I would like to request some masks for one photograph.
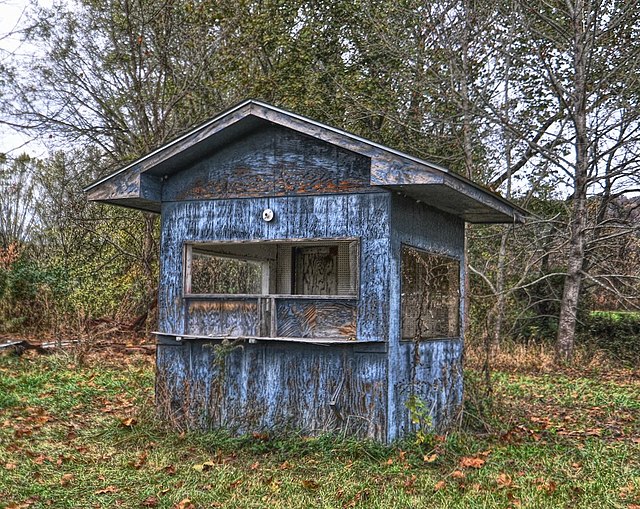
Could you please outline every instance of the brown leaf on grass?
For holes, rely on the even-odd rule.
[[[207,461],[202,464],[197,464],[192,467],[195,470],[199,472],[205,472],[212,469],[215,465],[215,463],[211,461]]]
[[[484,465],[486,461],[479,457],[463,457],[460,461],[460,466],[464,468],[475,468],[479,469]]]
[[[111,485],[97,491],[93,493],[97,495],[105,494],[114,493],[118,492],[118,488],[112,485]]]
[[[192,503],[190,499],[186,498],[174,505],[174,509],[196,509],[195,505]]]
[[[175,466],[176,465],[170,464],[172,465],[168,465],[163,468],[164,472],[168,474],[169,475],[173,475],[175,474],[177,470]]]
[[[463,471],[459,470],[456,470],[451,473],[451,476],[456,479],[461,479],[465,477],[465,473]]]
[[[394,462],[395,461],[391,458],[389,458],[386,462],[387,465],[392,465]]]
[[[159,504],[159,499],[155,496],[149,496],[140,504],[144,507],[155,507]]]
[[[403,483],[404,488],[409,491],[413,491],[413,489],[417,479],[417,476],[414,474],[409,477],[405,478],[404,482]]]
[[[307,489],[311,490],[315,490],[319,488],[319,484],[315,481],[311,480],[302,480],[302,486]]]
[[[291,463],[285,460],[279,467],[280,470],[287,470],[292,468],[293,466]]]
[[[433,463],[438,458],[438,454],[434,454],[436,453],[429,455],[424,455],[423,457],[423,461],[426,463]]]
[[[136,425],[138,421],[135,417],[131,417],[129,418],[123,419],[119,422],[121,422],[121,426],[127,428],[131,428],[135,425]]]
[[[511,493],[507,493],[507,498],[514,507],[518,507],[521,506],[521,502],[515,495]]]
[[[259,466],[260,465],[259,461],[256,461],[250,466],[250,470],[256,470]]]
[[[10,504],[5,507],[5,509],[26,509],[30,507],[33,503],[32,501],[26,501],[23,503],[19,503],[21,504],[16,503]]]
[[[437,491],[445,488],[446,484],[444,480],[440,480],[442,481],[438,481],[434,486],[434,490],[436,490]]]
[[[229,484],[229,489],[231,490],[235,490],[238,486],[242,484],[242,480],[240,477]]]
[[[252,435],[254,439],[263,441],[267,441],[269,438],[269,437],[268,433],[265,433],[253,432]]]
[[[131,462],[128,464],[137,470],[138,470],[143,467],[146,463],[147,462],[148,454],[146,451],[143,451],[138,454],[136,461]]]
[[[73,474],[69,473],[62,475],[61,479],[60,480],[60,485],[63,486],[68,486],[74,479],[75,478]]]
[[[5,469],[8,470],[13,470],[17,468],[17,465],[14,463],[6,463],[5,465]]]
[[[32,430],[29,428],[14,428],[14,434],[15,438],[21,438],[32,435]]]
[[[510,475],[509,475],[505,473],[500,473],[497,478],[496,481],[497,485],[501,488],[508,488],[513,486],[513,481]]]
[[[548,481],[548,482],[543,479],[539,478],[535,480],[537,490],[541,491],[545,491],[546,493],[551,494],[556,491],[557,488],[557,484],[553,481]]]
[[[353,508],[359,505],[361,501],[365,500],[369,498],[370,493],[368,489],[364,489],[356,493],[354,497],[343,505],[343,509]]]

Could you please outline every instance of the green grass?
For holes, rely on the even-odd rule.
[[[597,317],[608,318],[614,320],[620,320],[626,318],[636,319],[640,319],[640,312],[632,311],[590,311],[589,316],[593,317]]]
[[[640,504],[640,379],[632,371],[590,377],[559,373],[541,375],[499,372],[494,375],[494,405],[487,422],[492,432],[459,431],[445,437],[431,437],[430,446],[418,446],[409,441],[392,447],[345,438],[331,437],[231,436],[226,433],[180,433],[165,429],[153,416],[153,368],[148,358],[110,356],[106,359],[95,357],[80,366],[63,356],[0,357],[0,509],[12,508],[189,507],[261,508],[266,507],[374,508],[561,507],[600,507],[632,509]]]

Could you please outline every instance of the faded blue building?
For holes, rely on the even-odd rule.
[[[413,430],[408,402],[424,404],[421,414],[437,429],[444,429],[459,414],[462,398],[464,223],[521,222],[524,212],[506,200],[445,169],[340,130],[257,101],[246,101],[87,188],[89,199],[161,214],[161,237],[156,398],[160,415],[182,426],[196,428],[226,427],[242,432],[288,428],[310,433],[337,431],[389,442]]]

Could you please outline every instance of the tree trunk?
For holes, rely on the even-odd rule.
[[[588,167],[589,163],[588,157],[587,104],[587,65],[588,49],[591,42],[586,26],[587,9],[584,0],[576,0],[573,6],[573,44],[574,60],[573,122],[575,130],[575,158],[574,191],[572,201],[568,260],[559,320],[556,347],[556,357],[559,362],[569,362],[574,354],[575,333],[585,254],[586,212]]]
[[[565,279],[558,327],[556,347],[556,357],[559,362],[569,362],[574,354],[575,333],[580,292],[582,280],[582,273],[584,257],[585,213],[586,197],[574,196],[573,216],[571,224],[571,235],[568,259],[568,269]]]

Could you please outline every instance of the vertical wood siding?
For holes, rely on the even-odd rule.
[[[158,345],[157,406],[163,417],[181,428],[211,428],[224,427],[240,433],[270,429],[292,429],[311,434],[332,431],[342,431],[349,434],[382,441],[386,441],[386,356],[374,348],[367,349],[367,345],[342,345],[332,348],[312,345],[273,343],[246,344],[220,354],[213,346],[218,342],[193,340],[176,345],[172,343]]]
[[[209,428],[222,426],[242,432],[271,428],[289,427],[311,433],[341,430],[350,434],[386,441],[387,425],[387,351],[367,341],[385,341],[387,336],[389,291],[388,264],[390,257],[389,222],[389,196],[386,192],[354,195],[297,196],[225,200],[168,202],[163,204],[161,273],[159,307],[159,326],[162,331],[175,334],[208,334],[234,330],[235,325],[225,324],[219,304],[183,298],[183,242],[213,242],[297,239],[358,238],[360,242],[360,288],[357,299],[326,302],[283,300],[278,303],[278,333],[283,335],[357,337],[355,345],[321,346],[306,344],[268,342],[242,345],[217,359],[213,341],[190,341],[160,343],[157,361],[157,390],[158,408],[165,417],[185,426]],[[268,223],[262,220],[261,213],[267,207],[275,212],[275,219]],[[249,310],[250,302],[224,304]],[[248,319],[242,327],[252,327]]]
[[[391,202],[391,243],[392,257],[389,265],[390,281],[388,401],[388,439],[393,440],[416,430],[406,403],[412,394],[421,399],[426,405],[434,428],[438,430],[446,429],[459,413],[462,403],[463,379],[462,365],[463,347],[462,337],[440,340],[422,341],[416,344],[412,341],[401,341],[401,249],[403,244],[454,258],[461,262],[461,282],[464,277],[464,222],[460,219],[399,195],[393,195]]]

